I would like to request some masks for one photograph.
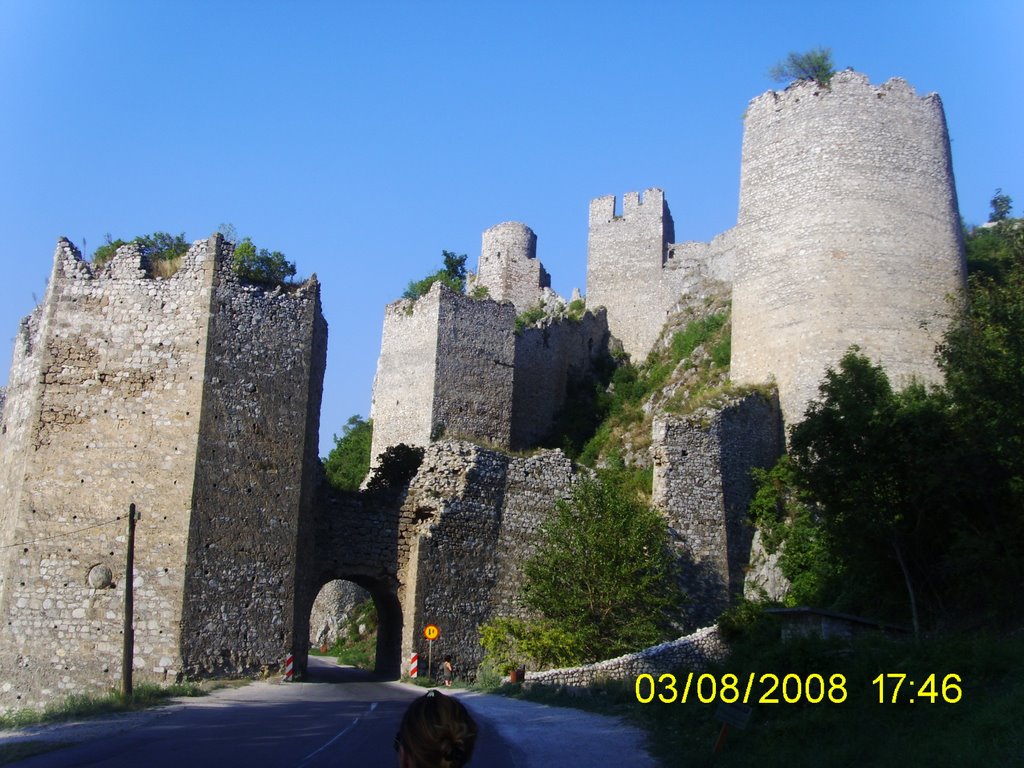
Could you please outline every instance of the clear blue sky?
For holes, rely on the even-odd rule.
[[[0,0],[0,252],[5,274],[0,283],[0,380],[6,381],[16,325],[43,295],[56,239],[64,234],[90,253],[110,234],[124,239],[162,229],[198,240],[228,222],[259,245],[285,252],[303,275],[318,274],[330,335],[320,453],[324,454],[350,414],[368,414],[384,305],[399,296],[408,282],[440,267],[442,248],[466,254],[475,269],[483,229],[506,220],[523,220],[538,234],[538,254],[563,296],[585,283],[587,204],[592,197],[658,186],[667,193],[679,240],[708,239],[736,223],[743,113],[749,100],[773,86],[767,69],[788,52],[829,45],[839,68],[851,66],[878,82],[901,75],[921,93],[938,91],[946,108],[962,215],[968,222],[983,223],[997,186],[1016,198],[1015,214],[1024,210],[1024,46],[1024,4],[1018,0],[899,2],[539,2],[209,2]]]

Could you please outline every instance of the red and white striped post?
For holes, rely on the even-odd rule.
[[[286,657],[285,666],[285,673],[283,679],[284,682],[292,682],[294,673],[294,656],[290,654]]]
[[[418,675],[418,653],[413,653],[411,656],[409,670],[409,678],[416,678]]]

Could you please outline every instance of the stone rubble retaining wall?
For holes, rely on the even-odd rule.
[[[705,668],[708,662],[722,659],[726,653],[726,647],[719,635],[717,625],[712,625],[698,630],[692,634],[633,653],[607,660],[574,668],[548,670],[539,672],[528,672],[525,681],[526,685],[543,685],[581,687],[606,680],[631,680],[644,673],[655,675],[687,668],[698,670]]]

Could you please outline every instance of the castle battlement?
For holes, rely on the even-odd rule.
[[[902,78],[894,77],[879,85],[873,85],[866,75],[852,70],[836,72],[827,87],[813,80],[797,80],[781,91],[770,90],[750,100],[746,114],[748,118],[760,111],[780,112],[785,110],[804,108],[815,99],[826,100],[830,98],[845,101],[853,99],[875,100],[885,100],[905,105],[924,106],[941,109],[941,100],[938,94],[933,92],[922,96],[918,94],[915,88]]]

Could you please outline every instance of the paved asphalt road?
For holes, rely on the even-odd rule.
[[[424,690],[407,684],[374,682],[365,671],[335,666],[330,660],[311,657],[309,681],[284,685],[262,682],[235,689],[223,689],[180,705],[101,721],[47,727],[24,732],[0,732],[0,742],[17,739],[77,741],[74,745],[17,763],[18,768],[57,768],[102,766],[112,768],[227,768],[231,766],[307,768],[346,766],[393,768],[397,763],[392,740],[405,707]],[[456,691],[482,727],[472,765],[482,768],[520,768],[610,765],[646,767],[656,765],[642,749],[642,734],[616,720],[569,709],[554,708],[495,696]]]

